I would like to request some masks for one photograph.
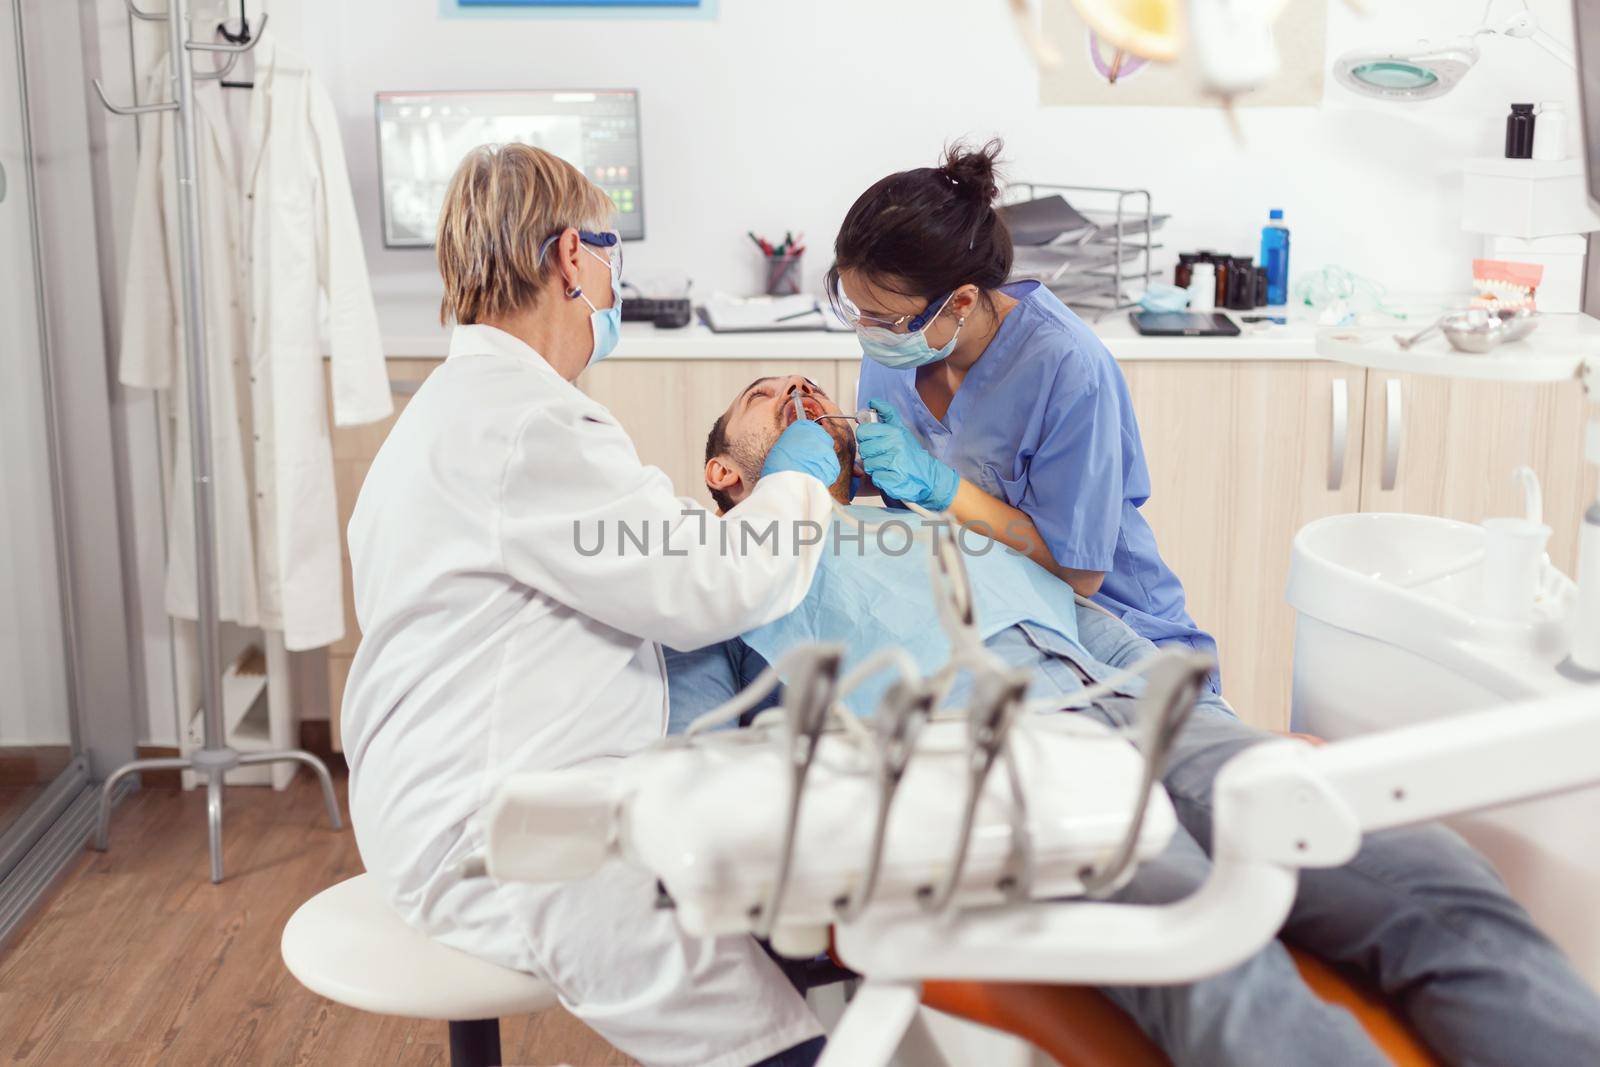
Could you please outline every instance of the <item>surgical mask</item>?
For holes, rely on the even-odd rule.
[[[592,365],[605,359],[614,351],[620,339],[622,292],[616,268],[608,257],[602,257],[591,251],[585,246],[583,250],[595,258],[606,264],[610,275],[613,300],[611,307],[599,309],[580,291],[578,295],[591,309],[590,321],[593,340],[592,352],[588,365]]]
[[[933,349],[926,339],[926,330],[938,317],[954,294],[952,293],[922,328],[913,332],[901,334],[883,327],[856,326],[856,331],[864,356],[892,369],[916,368],[947,358],[956,346],[962,327],[960,323],[949,341],[939,349]]]

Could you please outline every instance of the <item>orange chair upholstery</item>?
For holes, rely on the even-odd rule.
[[[1016,1035],[1053,1057],[1061,1067],[1172,1067],[1169,1060],[1120,1008],[1092,987],[1048,984],[929,981],[923,985],[923,1004],[945,1013]],[[1290,950],[1305,982],[1324,1001],[1349,1009],[1375,1043],[1398,1067],[1441,1067],[1439,1062],[1371,988],[1299,950]]]

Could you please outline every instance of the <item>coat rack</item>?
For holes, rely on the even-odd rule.
[[[253,37],[233,44],[187,40],[189,0],[170,0],[167,14],[142,12],[132,0],[125,0],[130,15],[143,21],[167,21],[173,98],[159,103],[118,107],[110,102],[98,78],[92,84],[105,108],[120,116],[175,111],[177,196],[182,280],[183,349],[187,367],[195,528],[199,651],[203,721],[203,746],[185,757],[137,759],[116,769],[102,785],[95,847],[104,852],[108,844],[111,798],[119,780],[142,770],[189,770],[206,777],[211,882],[223,880],[221,829],[225,772],[240,766],[288,761],[306,764],[318,775],[333,828],[343,828],[328,768],[314,755],[300,749],[240,754],[223,743],[222,674],[219,666],[213,490],[207,356],[206,357],[194,96],[194,81],[224,78],[242,55],[258,45],[268,17],[263,13]],[[227,62],[212,71],[194,72],[193,52],[227,54]]]

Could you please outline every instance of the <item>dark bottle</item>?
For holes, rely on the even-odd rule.
[[[1528,159],[1532,157],[1535,122],[1534,104],[1511,104],[1511,113],[1507,119],[1505,157],[1516,159]]]
[[[1267,269],[1263,266],[1258,266],[1254,272],[1255,283],[1254,300],[1254,307],[1260,307],[1268,306],[1269,282],[1269,275]]]
[[[1251,310],[1255,305],[1255,269],[1253,260],[1248,257],[1235,257],[1231,260],[1229,273],[1228,299],[1225,305],[1229,310]]]
[[[1214,300],[1216,308],[1221,309],[1226,307],[1229,290],[1229,277],[1231,273],[1232,258],[1225,255],[1211,255],[1210,260],[1214,266],[1215,276],[1215,287]]]
[[[1174,283],[1177,288],[1187,289],[1192,279],[1192,270],[1194,263],[1200,259],[1200,253],[1179,253],[1178,262],[1174,270]]]

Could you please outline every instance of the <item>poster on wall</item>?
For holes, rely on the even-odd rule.
[[[464,9],[507,8],[551,8],[556,7],[585,8],[696,8],[701,6],[701,0],[456,0],[457,5]]]
[[[719,0],[439,0],[441,13],[446,16],[486,19],[531,18],[705,19],[714,19]]]
[[[1215,99],[1200,92],[1197,79],[1183,57],[1171,64],[1156,64],[1130,56],[1118,57],[1116,50],[1091,31],[1067,0],[1043,0],[1041,34],[1063,55],[1060,65],[1040,68],[1040,103],[1046,106],[1143,106],[1214,107]],[[1262,88],[1237,98],[1237,106],[1315,106],[1321,103],[1326,59],[1327,0],[1300,0],[1287,6],[1273,26],[1281,64],[1280,74]]]

